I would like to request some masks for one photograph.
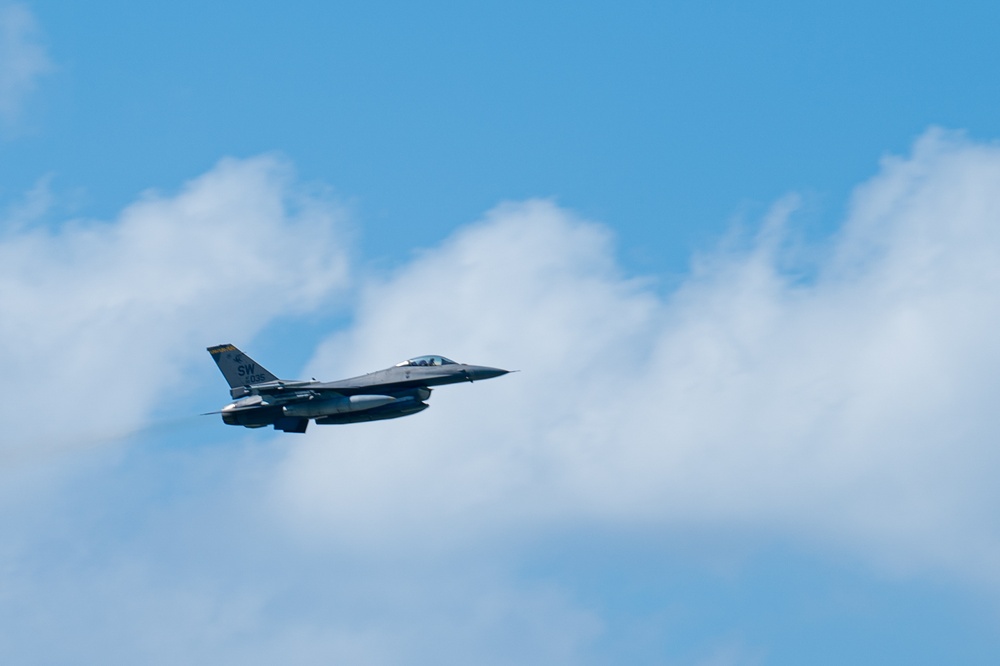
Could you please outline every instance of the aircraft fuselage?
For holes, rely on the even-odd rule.
[[[321,425],[351,423],[399,418],[420,412],[430,406],[425,402],[431,396],[431,387],[455,383],[479,381],[507,374],[506,370],[491,367],[462,364],[440,356],[417,357],[388,368],[356,377],[332,382],[280,380],[231,344],[208,348],[231,387],[230,393],[234,401],[220,410],[224,423],[252,428],[273,425],[275,429],[291,432],[305,432],[310,419]]]

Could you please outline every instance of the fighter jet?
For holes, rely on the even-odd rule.
[[[444,357],[431,355],[413,358],[389,368],[357,377],[332,382],[281,380],[230,343],[207,348],[231,387],[230,394],[234,401],[213,414],[221,414],[224,424],[256,428],[273,425],[274,430],[304,434],[311,418],[319,425],[353,423],[397,418],[417,413],[427,408],[432,386],[485,380],[507,374],[507,370],[491,367],[461,364]]]

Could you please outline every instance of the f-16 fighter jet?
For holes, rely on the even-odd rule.
[[[256,428],[273,425],[273,429],[304,434],[311,418],[321,425],[393,419],[417,413],[427,408],[432,386],[487,379],[507,374],[507,370],[490,367],[461,364],[441,356],[422,356],[399,363],[392,367],[358,377],[332,382],[280,380],[230,343],[207,348],[231,387],[230,394],[234,401],[218,411],[225,424]]]

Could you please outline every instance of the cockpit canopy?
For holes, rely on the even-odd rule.
[[[444,365],[455,364],[457,362],[442,356],[427,355],[429,356],[422,356],[410,359],[406,361],[396,364],[396,367],[411,366],[439,366]]]

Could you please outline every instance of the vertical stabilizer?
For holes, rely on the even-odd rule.
[[[273,381],[277,381],[278,378],[230,343],[207,348],[232,389],[233,388]]]

